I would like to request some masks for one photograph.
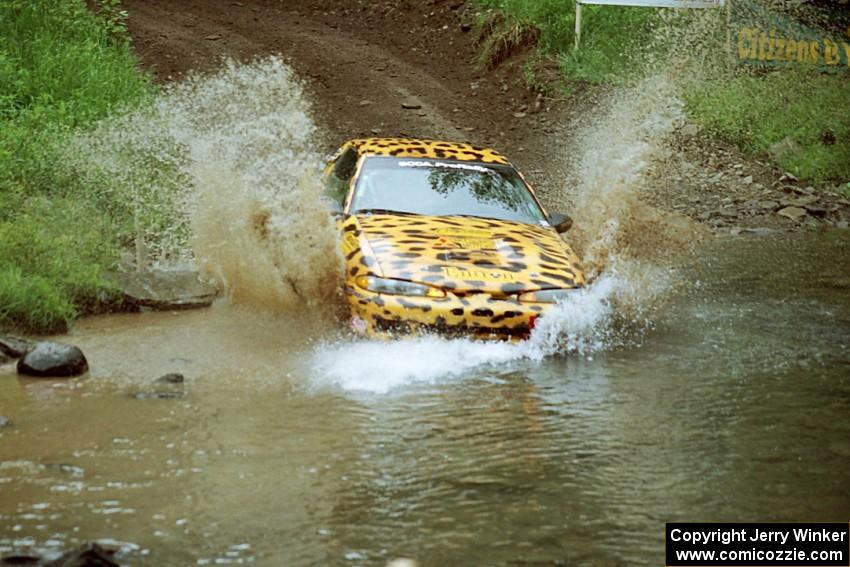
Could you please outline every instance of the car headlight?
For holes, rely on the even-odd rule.
[[[361,276],[355,279],[357,286],[376,293],[437,298],[441,298],[446,296],[445,291],[434,287],[409,281],[381,278],[373,276]]]
[[[527,303],[555,303],[581,291],[583,288],[572,288],[568,289],[549,289],[523,293],[519,294],[518,298],[520,302]]]

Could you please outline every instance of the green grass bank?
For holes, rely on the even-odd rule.
[[[681,65],[679,86],[690,119],[713,135],[733,143],[751,155],[771,158],[785,170],[804,180],[827,187],[846,187],[850,179],[850,121],[846,118],[850,103],[850,72],[824,73],[814,67],[790,66],[773,70],[727,64],[725,45],[725,19],[722,12],[680,11],[613,6],[583,6],[581,49],[574,50],[575,0],[475,0],[484,11],[478,24],[483,38],[481,59],[486,62],[497,52],[530,37],[536,41],[538,55],[556,60],[566,80],[609,84],[627,82],[659,66]],[[824,21],[835,23],[836,19],[828,12],[817,15]]]
[[[105,275],[117,266],[122,236],[129,219],[116,213],[110,203],[91,198],[87,182],[64,165],[62,150],[74,130],[85,129],[117,108],[147,101],[153,93],[152,81],[139,70],[124,29],[124,17],[117,0],[100,0],[91,11],[82,0],[0,0],[0,171],[0,328],[29,332],[47,332],[61,329],[65,322],[94,305],[116,295],[116,285]]]

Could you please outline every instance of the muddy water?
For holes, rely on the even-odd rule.
[[[703,249],[701,268],[686,272],[686,282],[647,332],[631,345],[542,358],[519,356],[506,345],[480,347],[428,339],[392,345],[349,342],[326,321],[219,307],[205,311],[109,317],[82,321],[69,338],[86,350],[93,370],[87,377],[68,381],[21,379],[8,366],[0,370],[0,411],[16,424],[0,431],[0,552],[55,552],[95,538],[123,546],[127,564],[382,565],[395,556],[415,557],[424,565],[657,565],[663,553],[663,523],[672,520],[846,521],[850,501],[850,241],[845,232],[820,235],[714,242]],[[153,384],[165,372],[185,373],[183,387]],[[374,372],[345,371],[358,352]]]

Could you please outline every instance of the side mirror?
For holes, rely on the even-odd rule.
[[[565,214],[559,213],[552,213],[549,218],[550,224],[555,228],[558,233],[563,233],[569,231],[573,224],[572,218]]]

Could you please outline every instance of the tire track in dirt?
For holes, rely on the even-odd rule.
[[[482,126],[477,109],[471,109],[457,83],[451,84],[434,77],[429,69],[414,65],[393,54],[387,46],[374,43],[338,26],[315,20],[312,13],[261,2],[234,2],[224,6],[213,2],[189,1],[178,4],[135,0],[126,3],[130,16],[130,31],[143,63],[162,81],[175,79],[191,70],[208,70],[214,68],[224,56],[245,59],[277,53],[283,54],[305,81],[312,97],[317,121],[328,134],[327,144],[334,144],[348,137],[371,134],[424,136],[457,139],[471,139],[470,132]],[[483,132],[485,138],[493,127],[489,122]],[[482,105],[492,109],[494,102],[488,99]],[[403,104],[422,108],[402,109]]]

